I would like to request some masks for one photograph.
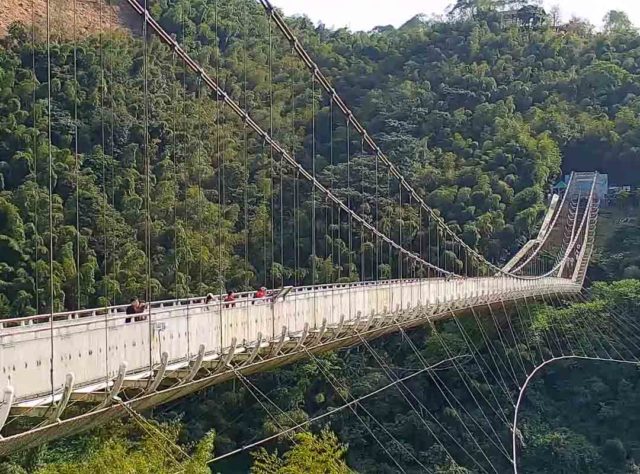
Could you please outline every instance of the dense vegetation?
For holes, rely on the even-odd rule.
[[[602,210],[600,214],[599,233],[600,244],[597,249],[591,274],[593,279],[640,278],[640,206],[633,202],[625,202],[623,206],[619,204],[615,207]]]
[[[32,43],[31,26],[16,24],[0,43],[0,317],[32,314],[49,309],[49,257],[53,257],[54,306],[59,309],[118,303],[146,292],[148,262],[152,297],[186,296],[224,288],[248,289],[263,283],[323,282],[398,275],[399,262],[356,230],[349,232],[349,219],[318,198],[314,207],[309,186],[289,170],[224,107],[157,40],[148,44],[148,97],[145,93],[144,45],[140,39],[106,31],[75,43],[52,36],[50,85],[41,24]],[[579,20],[561,25],[531,4],[514,15],[503,12],[519,2],[459,1],[451,16],[442,21],[416,17],[398,29],[385,26],[359,33],[316,27],[306,18],[289,19],[299,36],[384,150],[431,205],[438,209],[465,241],[499,263],[537,228],[550,185],[563,171],[596,169],[608,173],[612,183],[640,185],[640,35],[619,11],[608,16],[604,33]],[[152,2],[152,13],[252,115],[310,169],[315,161],[319,179],[370,221],[432,262],[462,270],[467,262],[449,246],[446,254],[431,239],[431,226],[382,169],[376,176],[373,158],[318,89],[274,29],[272,55],[268,50],[269,26],[263,12],[251,0],[184,0]],[[635,369],[572,363],[558,365],[532,387],[522,429],[529,443],[523,461],[530,472],[637,472],[637,376]],[[193,461],[127,426],[25,454],[0,468],[19,473],[18,465],[43,472],[92,472],[116,466],[119,472],[201,472],[213,444],[216,453],[227,452],[246,441],[273,433],[277,428],[238,381],[203,393],[158,414],[165,437],[180,442],[193,457]],[[395,472],[394,467],[356,418],[345,411],[331,418],[331,430],[298,435],[297,445],[279,440],[279,455],[237,456],[224,471],[287,472],[319,472],[326,463],[335,463],[335,472]],[[295,419],[302,420],[343,402],[311,361],[257,377],[255,382]],[[406,448],[390,445],[405,467],[412,465],[406,451],[443,473],[465,473],[434,442],[395,390],[365,405]],[[626,220],[606,238],[597,275],[612,278],[640,276],[639,224]],[[387,382],[368,351],[361,348],[323,358],[324,367],[358,396]],[[612,301],[635,317],[639,310],[627,303],[640,295],[637,282],[624,282],[599,291],[595,302],[557,313],[571,320],[572,311],[597,315]],[[422,402],[454,427],[454,437],[472,442],[457,421],[466,415],[449,411],[434,393],[434,381],[425,376],[411,383]],[[408,368],[420,363],[400,335],[374,345],[389,365]],[[444,354],[426,328],[411,335],[427,361],[439,361]],[[451,322],[441,326],[451,347],[461,348],[464,342]],[[460,379],[450,369],[442,378],[467,404]],[[633,196],[619,206],[637,215]],[[540,308],[541,326],[550,312]],[[454,460],[469,468],[459,451]],[[49,197],[49,156],[53,172]]]
[[[252,134],[246,138],[241,123],[215,101],[194,76],[186,73],[168,49],[153,40],[148,53],[148,98],[145,94],[142,41],[108,32],[75,42],[54,42],[51,49],[51,116],[49,121],[46,49],[38,33],[33,44],[30,29],[16,23],[0,48],[1,253],[0,315],[26,315],[49,307],[49,235],[53,229],[53,302],[58,309],[126,301],[131,295],[145,295],[148,254],[151,297],[198,294],[224,286],[242,290],[263,283],[345,280],[398,273],[397,257],[373,246],[356,230],[350,234],[347,216],[316,202],[315,236],[316,258],[312,260],[311,192],[288,168],[280,181],[280,163]],[[415,18],[399,29],[384,27],[365,34],[316,28],[306,19],[292,19],[294,28],[380,143],[418,189],[466,239],[493,260],[502,260],[535,228],[543,208],[543,198],[552,180],[559,176],[562,156],[566,168],[601,169],[620,182],[638,182],[635,148],[640,36],[616,16],[604,34],[594,33],[584,23],[574,22],[559,29],[550,24],[507,22],[496,9],[470,9],[462,5],[447,22]],[[268,20],[253,2],[232,1],[218,5],[195,1],[152,3],[153,13],[258,121],[273,132],[310,169],[313,150],[319,178],[381,229],[413,249],[428,223],[404,197],[400,206],[397,183],[373,172],[371,157],[361,153],[360,140],[344,121],[314,89],[310,77],[274,31],[270,56]],[[423,246],[424,256],[460,269],[462,257]],[[53,158],[52,200],[49,196],[49,155]],[[148,100],[148,139],[145,133],[145,96]],[[146,181],[147,157],[151,178]]]

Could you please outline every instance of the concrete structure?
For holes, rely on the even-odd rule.
[[[397,331],[398,327],[410,327],[462,313],[470,308],[479,310],[491,304],[508,304],[518,299],[573,295],[580,291],[581,285],[570,280],[553,277],[533,280],[504,277],[387,281],[284,289],[273,301],[242,297],[232,309],[218,301],[205,305],[202,299],[154,304],[149,320],[126,323],[122,307],[111,308],[103,314],[56,314],[52,329],[49,318],[23,318],[2,323],[0,367],[2,371],[0,385],[6,388],[9,381],[13,389],[7,401],[13,416],[25,415],[49,421],[36,429],[10,435],[0,441],[0,455],[90,428],[126,413],[118,401],[126,398],[134,409],[140,410],[173,400],[236,376],[237,371],[247,374],[292,362],[306,356],[306,351],[320,352],[359,343],[359,335],[370,338]],[[89,407],[84,414],[61,420],[61,415],[70,402]],[[51,396],[49,375],[53,376],[55,391]],[[55,354],[52,367],[48,361],[52,346]]]
[[[531,297],[552,292],[564,294],[578,292],[581,286],[565,279],[524,280],[511,277],[488,277],[450,280],[440,279],[385,281],[311,287],[287,288],[271,299],[257,299],[244,295],[229,309],[218,300],[206,305],[203,299],[155,303],[144,321],[125,322],[124,306],[86,312],[56,314],[52,326],[49,317],[40,316],[0,321],[0,371],[0,387],[14,387],[14,405],[23,406],[50,405],[52,374],[55,402],[62,396],[68,373],[74,376],[74,390],[94,384],[111,384],[117,377],[121,364],[126,364],[126,375],[141,379],[149,378],[149,372],[162,364],[162,354],[166,352],[170,369],[183,368],[204,348],[203,361],[216,366],[230,350],[250,351],[256,344],[278,340],[284,327],[288,338],[301,336],[305,328],[313,333],[328,327],[334,329],[341,324],[351,325],[356,319],[389,318],[418,307],[435,314],[442,307],[465,307],[507,293]],[[51,366],[50,357],[52,348],[55,355]]]

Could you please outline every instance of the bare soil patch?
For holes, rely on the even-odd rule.
[[[97,34],[101,31],[119,30],[137,33],[141,30],[141,18],[124,0],[120,0],[119,5],[111,4],[105,0],[0,0],[0,37],[5,36],[10,25],[14,22],[18,21],[29,27],[34,23],[40,32],[44,32],[46,28],[46,15],[47,1],[49,5],[50,33],[52,38],[73,39],[74,33],[81,37]]]

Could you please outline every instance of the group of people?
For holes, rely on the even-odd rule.
[[[235,307],[235,303],[236,297],[233,291],[232,290],[228,290],[226,295],[223,300],[225,303],[225,307]],[[205,304],[209,304],[213,301],[214,297],[213,293],[208,293],[205,299]]]
[[[127,316],[125,320],[126,323],[130,323],[132,320],[137,321],[145,320],[147,316],[144,312],[146,308],[145,302],[136,297],[135,297],[130,300],[130,304],[126,309]],[[236,295],[232,290],[228,290],[226,295],[223,299],[225,309],[226,308],[235,307]],[[254,299],[258,299],[267,298],[268,295],[266,287],[261,287],[254,293]],[[215,297],[212,293],[208,293],[205,299],[205,304],[211,303]]]
[[[236,295],[232,290],[228,290],[226,295],[223,299],[224,304],[224,308],[235,307]],[[254,299],[260,299],[265,298],[268,296],[266,287],[260,287],[254,294]],[[209,304],[214,298],[214,295],[210,292],[205,299],[205,304]]]

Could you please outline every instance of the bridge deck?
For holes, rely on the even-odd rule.
[[[488,277],[450,280],[440,279],[388,281],[292,288],[273,298],[256,300],[246,295],[235,302],[235,307],[228,307],[218,299],[206,305],[202,298],[186,301],[160,302],[152,304],[146,320],[125,322],[124,307],[56,314],[52,324],[48,315],[2,321],[0,328],[0,387],[14,386],[16,405],[34,405],[34,400],[51,401],[51,376],[56,398],[60,398],[67,374],[74,374],[74,393],[99,383],[105,390],[118,375],[124,362],[128,383],[148,378],[161,363],[163,352],[168,354],[167,371],[187,375],[202,345],[204,349],[200,362],[211,366],[221,364],[226,353],[246,351],[248,358],[258,342],[264,345],[279,340],[285,327],[286,344],[297,344],[296,340],[307,326],[311,336],[342,324],[345,328],[360,318],[392,319],[402,312],[420,307],[435,313],[440,306],[460,307],[473,306],[474,301],[507,294],[517,293],[523,297],[552,292],[564,294],[579,291],[580,285],[566,279],[550,278],[527,280],[508,277]],[[52,351],[55,355],[52,366],[50,359]]]

